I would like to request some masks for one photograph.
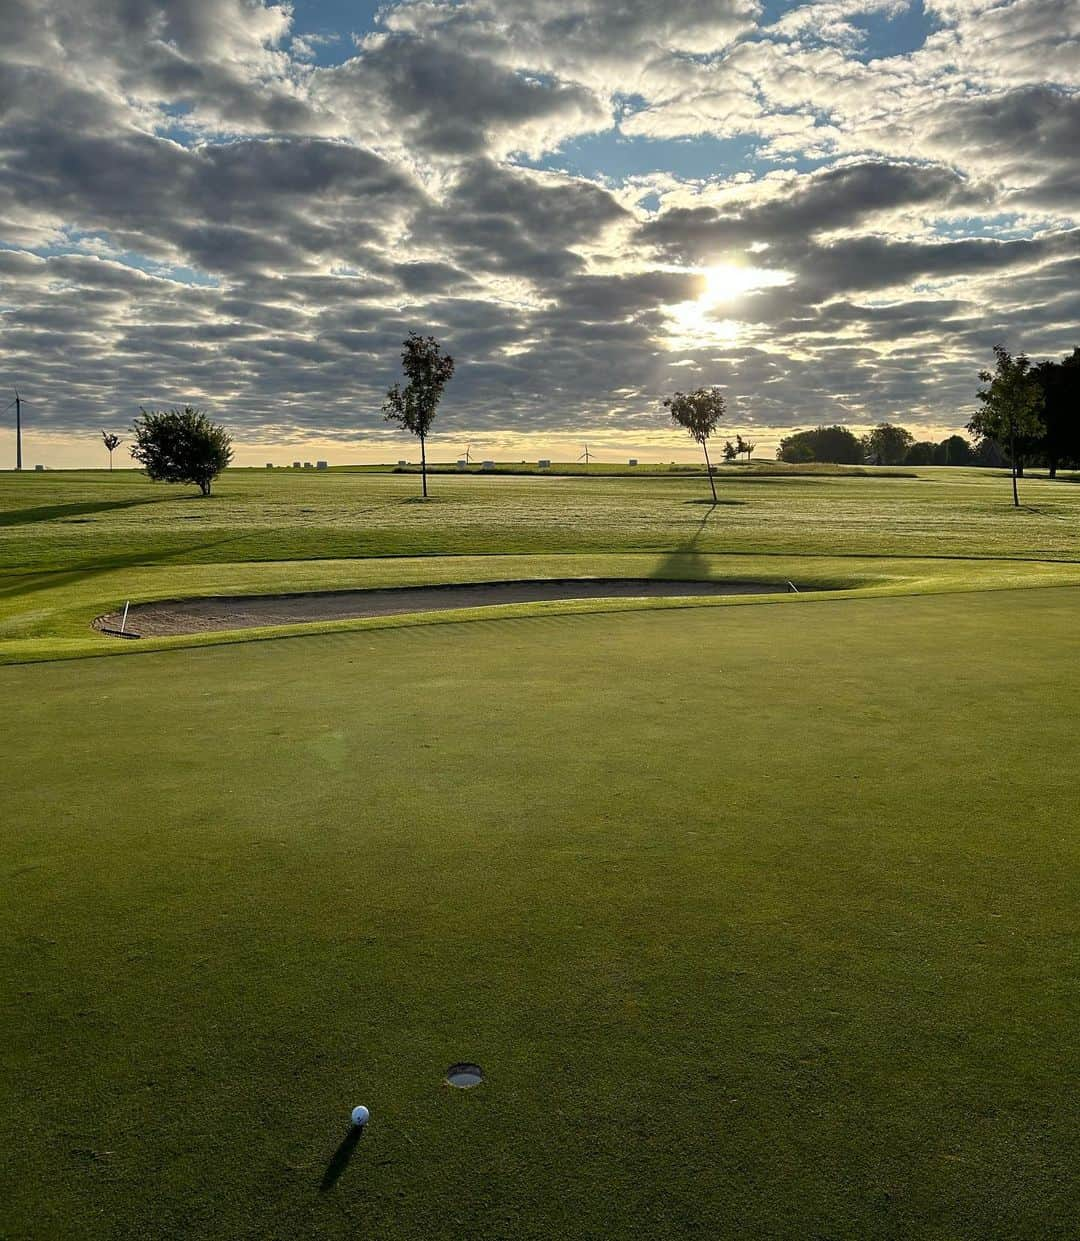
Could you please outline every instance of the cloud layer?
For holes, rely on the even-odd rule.
[[[755,0],[461,0],[394,3],[337,58],[323,63],[287,5],[237,0],[10,0],[0,13],[0,379],[23,389],[41,430],[74,434],[126,421],[139,404],[198,401],[256,440],[367,438],[384,433],[378,410],[409,328],[435,332],[459,361],[442,425],[476,433],[641,436],[662,425],[658,399],[674,387],[716,382],[730,391],[739,424],[780,427],[835,420],[959,426],[972,399],[973,378],[996,340],[1044,357],[1080,344],[1080,14],[1075,0],[935,0],[836,0],[764,10]],[[619,172],[627,151],[652,172]]]

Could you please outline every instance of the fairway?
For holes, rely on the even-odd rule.
[[[957,469],[822,471],[730,466],[717,475],[720,504],[710,505],[707,478],[682,471],[640,477],[436,476],[429,503],[420,503],[415,475],[369,471],[227,471],[211,498],[154,483],[134,471],[0,474],[0,663],[119,652],[115,641],[91,628],[93,618],[139,603],[188,597],[360,589],[565,577],[621,577],[796,582],[814,588],[900,593],[1079,583],[1080,485],[1026,478],[1023,510],[1009,507],[1007,476],[997,471]],[[153,638],[139,648],[187,646],[221,637]],[[323,625],[334,629],[406,623],[377,619]],[[248,639],[283,632],[278,627],[241,635]],[[566,611],[583,605],[568,602],[544,607]]]
[[[54,515],[5,525],[3,735],[6,752],[2,985],[5,998],[4,1237],[499,1238],[1073,1238],[1080,1207],[1073,1079],[1080,1061],[1074,759],[1080,740],[1076,529],[1080,487],[1027,480],[1032,510],[1008,511],[1005,479],[963,471],[923,471],[918,479],[800,479],[730,481],[732,506],[696,507],[704,479],[441,479],[455,499],[407,507],[408,476],[344,475],[368,516],[319,509],[312,522],[335,528],[324,558],[303,559],[295,522],[321,480],[229,476],[200,512],[233,519],[233,544],[264,556],[216,561],[161,510],[190,504],[134,478],[61,477],[2,480],[11,513],[148,494],[146,505],[97,509],[100,539]],[[539,604],[420,624],[396,616],[323,633],[168,650],[116,642],[117,658],[67,658],[108,642],[89,622],[122,581],[140,581],[139,598],[296,588],[507,579],[506,569],[571,562],[618,575],[731,578],[800,568],[841,589],[793,596]],[[396,559],[348,558],[368,521],[404,553]],[[352,1106],[372,1109],[365,1136],[335,1165]],[[442,1078],[456,1061],[482,1065],[484,1084],[456,1092]],[[578,524],[558,522],[562,486],[575,488]],[[907,526],[896,524],[892,487],[911,496]],[[246,506],[278,515],[244,533]],[[849,536],[829,553],[818,520]]]

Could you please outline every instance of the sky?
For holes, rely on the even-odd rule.
[[[239,464],[323,458],[336,462],[409,458],[412,446],[380,414],[408,330],[435,334],[458,364],[437,420],[432,456],[573,459],[586,443],[602,458],[684,459],[696,450],[670,427],[659,401],[673,390],[718,385],[729,402],[723,433],[755,439],[763,456],[793,427],[899,421],[921,438],[939,438],[970,418],[978,375],[997,341],[1042,359],[1080,345],[1080,0],[667,0],[293,0],[4,0],[0,5],[0,387],[22,393],[26,464],[103,465],[102,427],[124,434],[140,407],[199,404],[233,433]],[[0,464],[14,458],[11,410],[0,433]]]

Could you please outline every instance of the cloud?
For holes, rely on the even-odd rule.
[[[760,189],[754,197],[729,199],[720,207],[676,207],[641,227],[641,240],[676,258],[705,261],[723,250],[790,241],[864,223],[872,217],[916,207],[956,208],[986,205],[988,194],[968,184],[956,171],[944,167],[875,161],[846,165],[805,176],[770,183],[774,195],[762,199]]]
[[[240,437],[388,435],[378,410],[408,329],[434,330],[459,360],[442,426],[531,433],[624,428],[637,436],[660,428],[659,397],[687,381],[721,383],[747,424],[793,425],[834,418],[958,423],[990,344],[1001,338],[1040,357],[1075,345],[1080,244],[1080,30],[1073,0],[936,0],[926,8],[922,46],[888,46],[890,25],[922,21],[904,0],[836,0],[765,15],[757,0],[473,0],[390,3],[336,65],[297,27],[289,4],[251,0],[10,0],[0,7],[0,336],[5,378],[24,386],[44,427],[77,433],[129,415],[139,404],[199,400],[226,416]],[[715,297],[714,264],[772,274],[785,283]],[[617,157],[634,143],[655,153],[656,174],[621,176]],[[687,162],[700,151],[699,175],[674,175]],[[698,299],[691,333],[678,314]]]
[[[398,141],[432,156],[448,158],[523,151],[537,156],[574,134],[610,127],[610,112],[599,98],[584,86],[521,73],[483,57],[408,35],[378,35],[366,40],[358,57],[335,69],[317,71],[313,83],[314,94],[335,114],[354,119],[350,129],[355,133],[374,128],[382,142]]]
[[[467,0],[453,6],[425,0],[394,5],[387,13],[386,24],[393,30],[435,36],[448,43],[477,47],[493,60],[515,67],[556,74],[607,91],[630,91],[646,80],[655,64],[686,54],[702,56],[718,53],[752,30],[760,8],[756,0],[686,0],[664,5],[650,0]]]
[[[1040,84],[976,97],[941,108],[928,128],[929,145],[945,153],[961,150],[967,160],[992,170],[1008,188],[1004,201],[1043,207],[1076,209],[1080,179],[1080,95]]]

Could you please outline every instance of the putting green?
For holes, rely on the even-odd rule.
[[[1074,762],[1079,739],[1078,591],[1061,588],[489,620],[0,669],[7,748],[3,833],[4,1196],[7,1236],[502,1238],[1074,1237],[1080,1145],[1068,1081],[1080,1055]],[[355,1103],[372,1108],[368,1130],[339,1168],[334,1161]],[[485,1084],[457,1092],[441,1081],[455,1060],[483,1065]]]

